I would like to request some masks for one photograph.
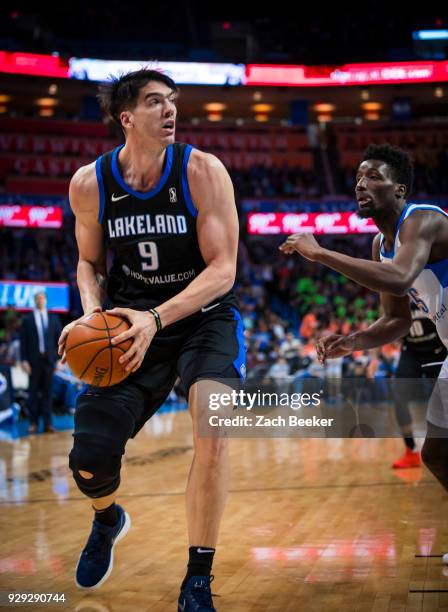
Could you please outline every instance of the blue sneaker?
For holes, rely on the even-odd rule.
[[[178,612],[217,612],[213,604],[212,595],[210,585],[214,578],[213,576],[192,576],[181,591],[178,601]]]
[[[119,516],[119,520],[115,526],[111,527],[102,524],[95,520],[93,521],[92,530],[86,545],[81,554],[77,566],[76,571],[75,582],[78,587],[84,589],[94,589],[100,587],[107,579],[111,573],[113,568],[113,549],[116,543],[126,535],[131,525],[131,521],[129,515],[117,503],[117,511]]]

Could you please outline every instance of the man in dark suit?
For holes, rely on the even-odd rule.
[[[55,431],[51,424],[51,393],[53,373],[58,356],[57,351],[58,339],[61,332],[61,324],[58,316],[48,312],[46,308],[47,300],[44,292],[39,292],[34,295],[35,305],[33,312],[26,316],[22,322],[20,336],[20,348],[22,367],[29,376],[29,405],[31,425],[28,433],[36,433],[39,417],[43,417],[45,433]]]

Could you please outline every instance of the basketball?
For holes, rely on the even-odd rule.
[[[83,319],[74,326],[68,335],[66,343],[66,359],[69,366],[74,375],[87,384],[98,387],[106,387],[114,385],[125,379],[131,372],[126,372],[118,360],[130,347],[132,343],[131,338],[115,346],[111,344],[111,339],[127,330],[130,326],[128,321],[121,317],[100,312],[96,312]]]

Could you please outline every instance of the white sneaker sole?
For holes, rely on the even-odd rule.
[[[113,569],[114,550],[113,550],[115,546],[121,539],[125,537],[129,530],[131,526],[131,521],[130,517],[126,511],[125,514],[125,520],[124,525],[122,529],[114,541],[112,546],[110,563],[108,568],[104,576],[99,582],[94,585],[89,587],[85,586],[79,584],[76,578],[76,574],[79,563],[81,558],[82,552],[78,561],[75,572],[75,583],[77,587],[83,590],[93,590],[97,589],[102,586],[109,577]]]

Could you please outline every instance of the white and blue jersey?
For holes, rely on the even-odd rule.
[[[434,263],[428,263],[415,280],[412,286],[408,291],[408,295],[420,310],[435,323],[440,340],[448,347],[448,258]],[[381,233],[380,246],[380,256],[382,262],[394,257],[401,245],[399,235],[402,224],[413,212],[421,210],[437,211],[447,217],[447,213],[437,206],[427,205],[409,204],[403,210],[397,226],[393,250],[386,252],[384,248],[384,237]]]
[[[448,258],[432,263],[427,263],[423,269],[414,281],[412,286],[407,292],[410,298],[423,313],[434,322],[441,341],[448,347]],[[447,213],[437,206],[424,204],[408,204],[403,210],[398,223],[395,235],[393,251],[386,251],[384,247],[384,237],[381,233],[380,242],[380,259],[384,262],[392,259],[401,246],[399,235],[402,224],[413,212],[422,210],[435,211],[447,217]],[[436,387],[430,401],[428,412],[428,420],[440,427],[448,428],[448,398],[442,402],[440,390]],[[443,363],[439,377],[444,379],[448,378],[448,358]]]

